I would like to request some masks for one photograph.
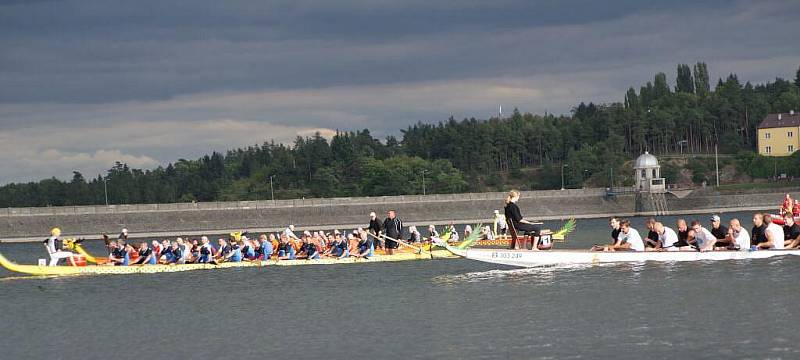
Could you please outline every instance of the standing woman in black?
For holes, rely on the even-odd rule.
[[[538,244],[536,244],[534,239],[540,232],[540,227],[528,221],[523,219],[517,203],[520,197],[520,193],[515,190],[511,190],[505,200],[506,205],[505,206],[504,211],[506,218],[511,222],[519,237],[523,231],[532,237],[532,250],[538,251]],[[512,244],[511,247],[513,250],[516,244]]]

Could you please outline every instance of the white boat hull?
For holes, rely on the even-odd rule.
[[[653,261],[658,262],[709,261],[760,259],[789,255],[800,255],[800,250],[770,250],[748,251],[719,251],[699,252],[695,251],[653,252],[634,252],[630,251],[602,252],[583,250],[558,250],[540,251],[493,249],[457,249],[448,245],[448,250],[457,255],[465,258],[484,262],[521,267],[533,267],[550,265],[573,264],[629,263]]]

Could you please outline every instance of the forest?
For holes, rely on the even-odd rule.
[[[195,160],[181,159],[156,169],[135,169],[119,162],[105,173],[88,179],[76,171],[68,181],[52,178],[36,182],[8,184],[0,187],[0,207],[154,203],[281,198],[369,196],[493,191],[507,189],[509,182],[522,189],[557,189],[563,185],[567,187],[622,185],[630,182],[625,164],[646,150],[658,155],[681,154],[713,154],[716,145],[720,153],[733,156],[736,168],[754,178],[773,177],[778,167],[789,176],[800,176],[800,152],[786,158],[766,159],[756,154],[756,128],[766,114],[800,109],[800,67],[791,81],[780,78],[761,84],[742,83],[735,73],[711,82],[706,63],[699,62],[693,65],[678,64],[672,86],[664,73],[658,73],[637,90],[632,86],[621,97],[622,101],[608,104],[580,103],[567,115],[536,115],[515,110],[511,115],[482,120],[473,118],[458,120],[451,118],[435,124],[421,122],[400,131],[402,137],[389,136],[382,140],[373,137],[368,129],[339,132],[329,140],[321,136],[297,137],[292,144],[277,144],[271,141],[222,153],[215,152]],[[688,166],[698,172],[708,167],[699,161]],[[668,182],[676,169],[664,169]],[[693,179],[700,182],[704,178],[696,173]]]

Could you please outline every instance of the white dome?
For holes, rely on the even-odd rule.
[[[635,161],[634,167],[635,169],[648,168],[652,168],[659,167],[658,161],[656,157],[652,155],[645,151],[645,153],[638,157]]]

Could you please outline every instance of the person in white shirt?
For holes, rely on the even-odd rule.
[[[630,227],[630,221],[626,219],[622,219],[620,222],[620,226],[619,243],[611,246],[606,246],[605,251],[645,251],[644,243],[638,231]]]
[[[501,215],[499,210],[494,210],[494,227],[493,231],[495,235],[504,234],[506,234],[507,230],[507,224],[504,216]]]
[[[766,237],[768,241],[758,244],[759,249],[784,249],[784,232],[782,227],[772,222],[772,217],[768,214],[764,214],[763,217],[764,222],[767,226],[765,232]]]
[[[729,224],[729,241],[733,246],[739,250],[750,250],[750,237],[748,233],[741,225],[739,219],[732,219]]]
[[[658,234],[658,243],[656,247],[657,250],[678,251],[678,248],[674,246],[678,241],[678,237],[676,232],[672,229],[663,225],[664,224],[660,222],[656,222],[654,225],[654,229]]]
[[[716,237],[707,229],[703,227],[699,220],[695,220],[691,222],[691,227],[694,232],[694,238],[695,244],[699,251],[709,251],[714,249],[714,245],[716,242]]]
[[[48,252],[50,259],[48,266],[56,266],[60,259],[67,259],[74,255],[73,253],[67,251],[63,251],[62,247],[62,243],[59,237],[61,234],[61,230],[58,228],[53,228],[51,231],[51,236],[43,242]]]
[[[284,234],[287,238],[292,239],[299,240],[299,238],[294,234],[295,226],[292,224],[291,224],[284,230]]]

